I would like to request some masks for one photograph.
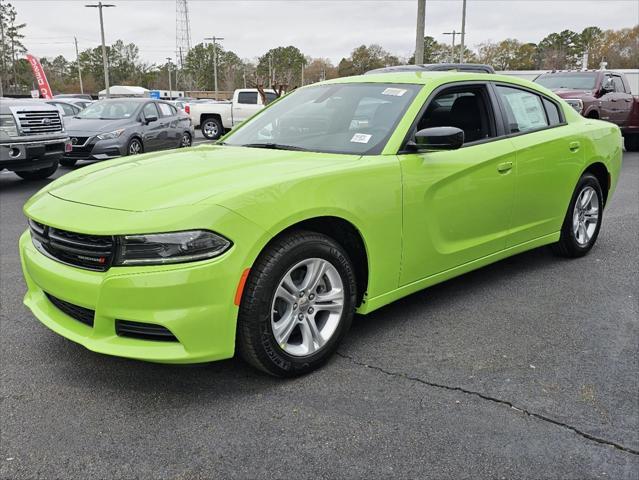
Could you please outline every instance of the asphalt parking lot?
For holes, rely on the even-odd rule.
[[[177,479],[250,478],[576,478],[638,479],[639,475],[639,323],[638,316],[639,154],[625,154],[620,186],[606,211],[600,239],[588,257],[563,261],[542,248],[511,258],[411,296],[366,317],[358,317],[338,355],[323,370],[295,380],[279,380],[261,375],[237,360],[187,367],[157,365],[97,355],[47,330],[22,305],[24,290],[16,241],[26,225],[20,207],[45,181],[27,183],[12,174],[0,174],[0,305],[1,309],[0,478],[173,478]],[[62,167],[55,176],[69,172]]]

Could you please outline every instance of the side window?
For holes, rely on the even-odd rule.
[[[625,86],[624,86],[622,78],[619,76],[614,75],[612,76],[614,87],[615,85],[615,91],[618,92],[624,93],[625,91]]]
[[[143,114],[145,118],[154,117],[159,117],[157,108],[155,103],[154,102],[150,102],[145,105],[143,109]]]
[[[558,106],[553,102],[543,97],[543,103],[546,110],[547,115],[550,126],[558,125],[562,123],[561,117]]]
[[[418,123],[417,129],[445,126],[451,126],[459,128],[464,131],[464,142],[468,143],[478,141],[496,136],[493,112],[485,86],[481,85],[460,87],[443,90],[431,101]]]
[[[267,105],[278,98],[276,94],[272,92],[265,92],[266,101],[266,105]]]
[[[172,115],[177,115],[178,113],[177,107],[173,106],[174,105],[169,105],[170,110],[171,108]]]
[[[61,107],[64,113],[64,116],[72,116],[78,113],[73,107],[67,104],[61,103],[58,104],[58,106]]]
[[[159,103],[158,105],[161,113],[163,117],[171,116],[174,115],[169,105],[164,103]]]
[[[543,104],[540,96],[526,91],[515,88],[502,86],[497,86],[496,89],[506,112],[508,124],[507,129],[507,133],[523,133],[543,128],[548,126],[548,122]]]
[[[257,104],[257,97],[258,93],[256,92],[239,92],[238,97],[238,103],[243,104]]]

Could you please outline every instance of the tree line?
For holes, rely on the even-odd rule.
[[[337,77],[361,74],[369,70],[387,66],[414,63],[414,56],[406,58],[392,53],[375,44],[358,46],[335,66],[328,58],[311,58],[294,46],[284,46],[271,49],[255,59],[242,59],[234,52],[209,43],[200,43],[194,46],[182,60],[179,66],[174,63],[154,64],[146,62],[140,57],[139,46],[118,39],[106,48],[111,85],[137,85],[152,89],[169,89],[169,73],[173,88],[181,90],[214,90],[213,67],[214,59],[217,54],[218,88],[222,90],[256,86],[285,85],[289,88]],[[595,26],[589,27],[578,33],[570,30],[549,34],[538,43],[525,43],[513,38],[484,42],[471,49],[465,46],[464,61],[490,64],[497,70],[575,69],[581,67],[584,53],[588,54],[590,68],[598,68],[601,62],[608,62],[608,68],[636,68],[639,64],[639,25],[632,28],[605,31]],[[27,25],[18,21],[15,6],[0,0],[0,83],[6,94],[28,93],[33,87],[33,78],[30,67],[23,55],[27,52],[23,30]],[[53,91],[57,93],[76,93],[80,91],[78,72],[78,60],[80,64],[85,92],[95,93],[104,88],[102,51],[100,45],[80,52],[77,60],[61,56],[40,59]],[[439,42],[430,35],[424,38],[424,63],[458,62],[462,47]]]

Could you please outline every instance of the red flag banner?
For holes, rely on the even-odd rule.
[[[31,54],[27,54],[27,59],[29,62],[33,71],[34,76],[36,80],[40,94],[40,96],[46,99],[52,99],[53,97],[51,89],[48,82],[44,71],[38,59]]]

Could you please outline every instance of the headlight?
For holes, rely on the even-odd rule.
[[[125,130],[126,129],[119,129],[114,131],[97,135],[97,138],[101,140],[114,139],[119,137]]]
[[[2,114],[0,117],[0,132],[4,133],[11,137],[17,137],[18,133],[17,128],[13,115],[9,114]]]
[[[576,111],[581,114],[583,110],[583,101],[580,99],[566,99],[566,102]]]
[[[212,258],[220,255],[229,249],[232,243],[223,237],[212,232],[203,230],[167,233],[134,235],[127,235],[118,238],[119,247],[117,256],[113,265],[151,265],[189,262]]]

